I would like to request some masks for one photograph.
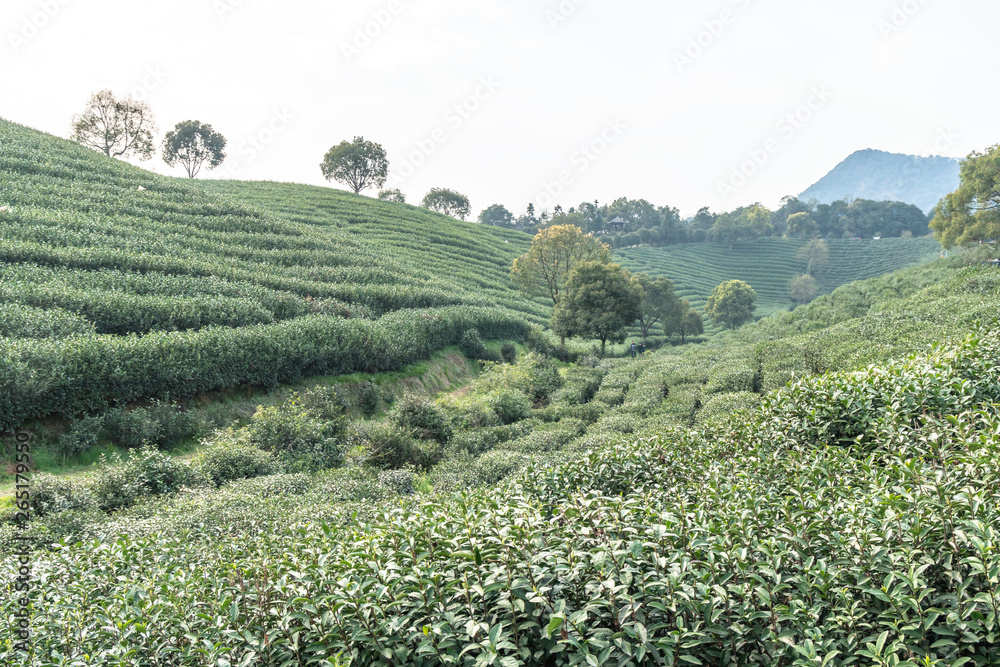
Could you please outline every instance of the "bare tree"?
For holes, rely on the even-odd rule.
[[[98,150],[113,158],[120,158],[135,154],[144,160],[150,159],[155,151],[153,140],[156,129],[152,111],[148,103],[128,96],[118,100],[110,90],[104,90],[92,95],[84,112],[73,117],[71,139],[82,145]]]

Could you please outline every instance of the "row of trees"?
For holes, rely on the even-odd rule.
[[[691,218],[683,221],[676,208],[665,206],[658,207],[645,200],[619,199],[608,205],[586,202],[565,211],[557,205],[551,217],[546,211],[536,216],[534,206],[529,204],[526,214],[516,216],[501,204],[495,204],[482,211],[479,223],[536,233],[545,226],[570,224],[600,236],[614,248],[648,245],[657,246],[714,241],[732,245],[772,236],[793,238],[892,237],[928,234],[928,218],[918,207],[898,202],[875,202],[866,200],[838,201],[828,205],[812,201],[807,204],[794,197],[785,197],[779,210],[773,211],[758,203],[720,214],[712,213],[706,206]]]
[[[143,160],[151,159],[155,152],[156,123],[149,104],[131,97],[116,98],[112,91],[104,90],[92,95],[83,112],[72,118],[71,138],[78,143],[100,151],[113,158],[137,157]],[[192,179],[205,167],[213,170],[225,161],[226,139],[209,125],[198,121],[188,120],[177,124],[164,138],[161,149],[164,162],[172,167],[181,166]]]
[[[562,339],[577,336],[601,341],[602,355],[608,342],[622,342],[629,326],[636,325],[644,338],[659,329],[667,336],[678,336],[683,344],[690,337],[700,335],[704,330],[703,318],[689,303],[676,295],[671,281],[665,278],[654,279],[644,274],[633,275],[618,264],[612,263],[610,247],[574,225],[554,225],[541,231],[536,235],[528,252],[513,262],[511,273],[512,280],[525,296],[544,296],[551,300],[554,308],[550,326]],[[715,289],[705,310],[715,324],[735,328],[752,320],[757,294],[743,281],[728,281]]]
[[[71,138],[82,145],[98,150],[112,158],[136,157],[142,160],[151,159],[156,152],[155,137],[158,129],[149,103],[131,97],[117,98],[111,90],[104,90],[92,95],[83,112],[72,118]],[[389,166],[385,149],[379,144],[356,137],[352,142],[344,141],[328,150],[320,166],[323,176],[329,181],[337,181],[350,187],[356,194],[373,187],[382,187],[387,179]],[[190,178],[194,178],[205,168],[212,170],[225,162],[227,139],[210,125],[199,121],[189,120],[177,124],[165,137],[161,145],[162,159],[171,167],[182,167]],[[421,206],[465,221],[471,214],[469,197],[450,189],[434,188],[425,196]],[[398,188],[379,192],[379,199],[405,204],[405,196]]]

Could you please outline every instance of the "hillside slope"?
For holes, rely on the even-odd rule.
[[[915,205],[929,213],[943,197],[959,187],[959,161],[952,158],[938,157],[920,157],[867,149],[853,153],[829,173],[799,196],[802,201],[814,199],[825,204],[848,198],[882,201],[899,201]]]
[[[504,270],[531,242],[526,235],[463,223],[432,213],[332,191],[260,184],[239,188],[251,204],[187,181],[155,175],[60,139],[0,119],[0,360],[0,430],[28,418],[100,409],[109,402],[184,395],[247,384],[271,385],[309,374],[393,369],[456,341],[467,328],[477,327],[489,338],[524,335],[527,320],[545,321],[545,307],[522,299],[511,286]],[[317,210],[333,212],[317,222],[286,202],[306,200],[309,194]],[[252,204],[277,199],[268,208]]]
[[[788,309],[791,304],[788,294],[788,282],[806,271],[808,264],[795,256],[806,242],[789,239],[765,238],[753,243],[738,245],[731,250],[723,244],[689,244],[657,248],[645,247],[615,251],[623,266],[632,271],[667,277],[674,282],[677,293],[698,308],[703,308],[713,289],[723,281],[735,279],[749,283],[758,293],[757,317]],[[830,293],[839,286],[858,280],[863,280],[938,258],[941,248],[933,238],[904,239],[893,238],[876,241],[827,240],[830,253],[828,268],[816,277],[821,294]]]

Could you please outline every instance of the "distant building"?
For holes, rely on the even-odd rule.
[[[608,222],[607,227],[607,232],[623,232],[626,226],[626,222],[619,216]]]

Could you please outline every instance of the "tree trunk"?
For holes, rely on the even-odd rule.
[[[604,358],[605,356],[606,340],[608,339],[602,337],[601,341],[602,345],[601,350],[601,357]]]

